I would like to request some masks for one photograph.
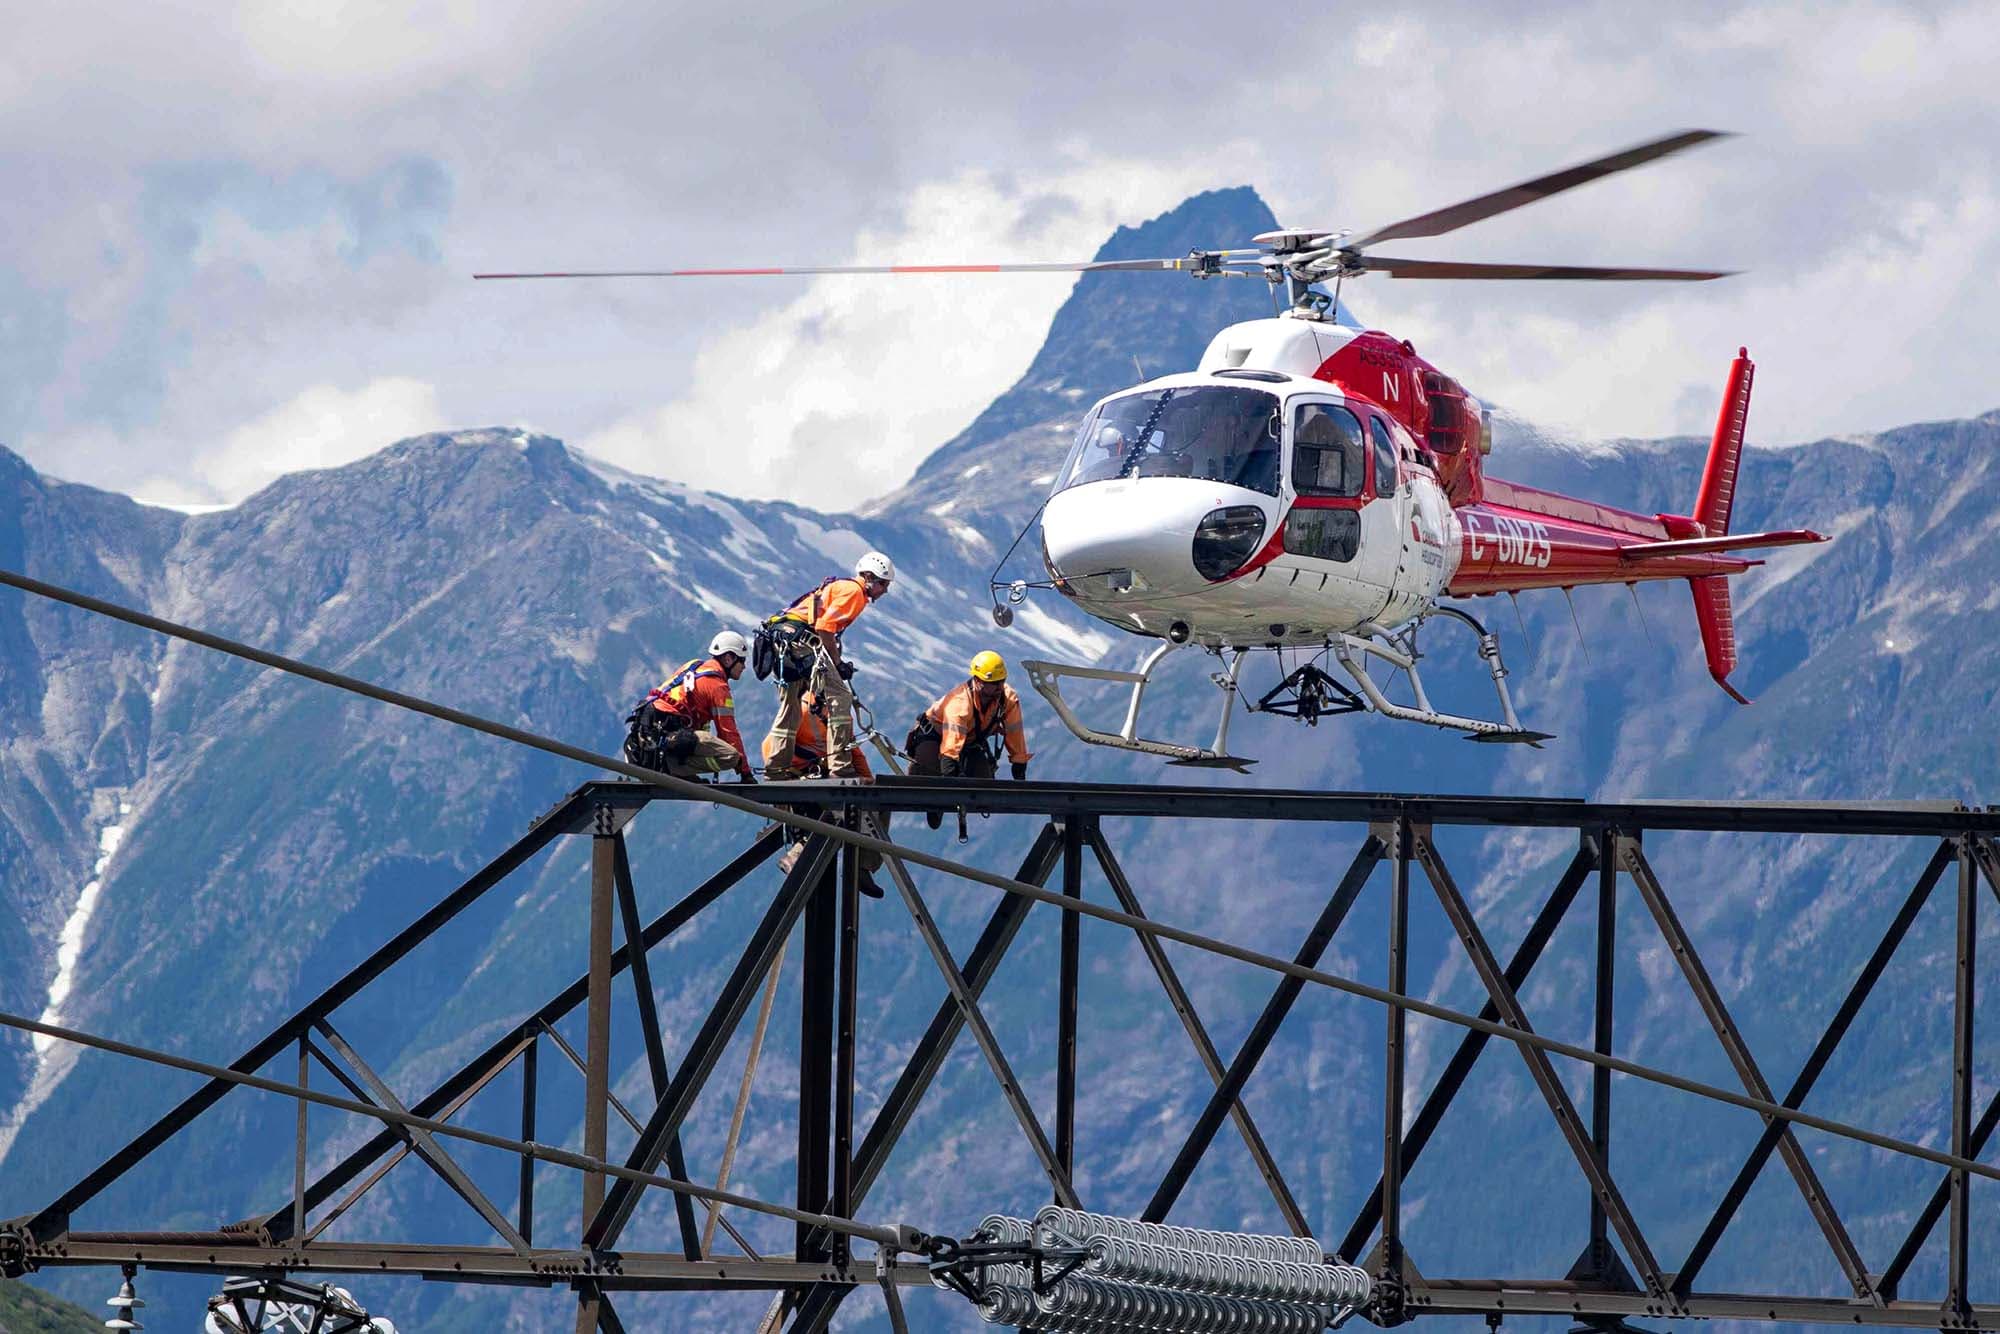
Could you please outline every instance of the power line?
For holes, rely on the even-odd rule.
[[[611,1175],[695,1197],[869,1240],[891,1249],[919,1252],[921,1237],[910,1229],[861,1223],[831,1215],[810,1212],[635,1169],[538,1142],[517,1140],[390,1108],[354,1100],[59,1025],[0,1011],[0,1025],[276,1094],[438,1135],[459,1139],[586,1172]]]
[[[645,782],[689,799],[714,803],[867,851],[913,863],[1052,906],[1405,1011],[1777,1119],[1989,1179],[2000,1180],[2000,1169],[1969,1159],[1527,1031],[1160,922],[1087,902],[739,795],[721,786],[688,781],[417,697],[0,568],[0,583],[460,726]]]

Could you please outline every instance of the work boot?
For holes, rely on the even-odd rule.
[[[874,879],[871,873],[864,869],[859,872],[858,881],[858,889],[861,894],[872,899],[883,899],[885,895],[884,890]]]
[[[925,820],[928,827],[933,830],[941,829],[944,812],[936,810],[925,811]]]

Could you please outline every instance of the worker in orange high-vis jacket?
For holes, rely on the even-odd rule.
[[[894,577],[894,566],[885,554],[870,551],[856,562],[853,577],[832,577],[799,598],[767,624],[779,652],[780,705],[766,745],[766,777],[781,780],[794,777],[796,740],[803,712],[802,698],[809,689],[822,704],[827,738],[825,751],[828,776],[837,780],[861,777],[852,760],[854,741],[853,692],[847,683],[854,670],[843,658],[841,636],[872,602],[885,595]]]
[[[734,716],[732,683],[742,675],[749,656],[749,643],[742,634],[727,630],[718,633],[710,643],[707,657],[685,663],[649,694],[628,719],[627,757],[632,762],[680,777],[692,777],[734,769],[744,783],[755,781]]]
[[[794,738],[793,777],[804,778],[826,776],[827,731],[820,717],[822,711],[815,695],[809,691],[802,696],[802,715]],[[849,758],[858,776],[865,780],[873,777],[862,747],[858,744],[850,748]],[[768,735],[763,742],[763,758],[768,769],[776,750],[776,735]]]
[[[1004,743],[1014,780],[1025,780],[1031,755],[1027,747],[1020,698],[1008,683],[1005,661],[996,653],[984,650],[971,660],[968,679],[953,688],[921,715],[908,740],[912,774],[935,774],[948,777],[993,778],[999,761],[995,742]]]
[[[795,737],[792,778],[825,777],[826,730],[820,719],[821,710],[814,695],[808,691],[802,698],[803,711]],[[882,854],[864,849],[860,854],[860,890],[867,897],[881,898],[884,894],[872,875],[882,866]],[[791,831],[793,845],[781,858],[779,864],[781,871],[789,872],[803,849],[805,836],[797,831]],[[859,777],[865,780],[873,778],[862,747],[851,747],[849,757]],[[885,810],[871,813],[874,824],[864,831],[885,837],[891,813]],[[775,751],[775,738],[767,736],[763,744],[764,759],[768,769]]]

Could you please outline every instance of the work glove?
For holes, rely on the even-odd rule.
[[[1028,769],[1027,762],[1013,762],[1011,766],[1011,776],[1014,781],[1026,781]]]
[[[838,674],[843,681],[851,680],[855,672],[855,666],[851,663],[844,661],[838,663],[836,669]]]
[[[959,757],[946,757],[940,761],[940,771],[942,776],[955,778],[961,776],[961,761]]]

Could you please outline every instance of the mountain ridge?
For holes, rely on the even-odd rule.
[[[614,469],[549,437],[502,427],[413,437],[341,468],[289,475],[231,510],[191,517],[41,478],[10,454],[0,458],[0,564],[608,751],[630,700],[724,624],[742,625],[867,544],[892,552],[903,577],[850,635],[862,690],[889,735],[983,646],[1129,665],[1139,645],[1037,602],[1002,636],[986,618],[985,571],[1041,498],[1034,481],[1096,385],[1022,380],[1015,405],[931,455],[915,482],[851,516],[731,498]],[[493,854],[585,771],[0,590],[0,981],[10,1010],[41,1012],[60,934],[93,876],[102,890],[77,950],[67,1016],[84,1027],[224,1060]],[[2000,624],[1992,476],[1998,412],[1841,442],[1746,451],[1738,526],[1827,526],[1832,543],[1780,553],[1742,582],[1743,680],[1760,704],[1742,711],[1708,682],[1679,589],[1601,590],[1541,599],[1479,608],[1503,634],[1526,716],[1560,736],[1546,752],[1502,754],[1372,719],[1307,731],[1265,718],[1239,718],[1240,738],[1265,785],[1615,795],[1989,796],[2000,783],[1992,741],[1961,719],[1993,714]],[[1715,864],[1702,843],[1647,842],[1733,1002],[1776,987],[1778,1000],[1739,1015],[1754,1047],[1792,1053],[1857,946],[1841,915],[1867,913],[1900,864],[1853,865],[1820,848],[1753,850]],[[483,1045],[506,1017],[578,971],[580,859],[556,852],[522,871],[511,901],[486,904],[342,1019],[342,1030],[399,1089],[415,1089]],[[1126,955],[1091,933],[1093,1043],[1080,1170],[1090,1199],[1120,1212],[1139,1207],[1202,1080]],[[1168,825],[1114,839],[1152,914],[1286,953],[1325,897],[1324,864],[1352,852],[1332,831],[1205,830]],[[1317,1223],[1334,1231],[1371,1179],[1365,1128],[1381,1102],[1362,1064],[1380,1018],[1315,995],[1249,1091],[1253,1110]],[[173,1160],[157,1154],[82,1220],[208,1228],[286,1196],[291,1108],[231,1096]],[[874,1207],[943,1228],[1039,1197],[972,1055],[959,1049]],[[25,1121],[0,1167],[0,1214],[41,1203],[153,1114],[176,1088],[84,1056]],[[1515,1217],[1506,1180],[1468,1202],[1447,1188],[1494,1172],[1439,1145],[1408,1189],[1424,1264],[1567,1265],[1579,1208]],[[1495,470],[1638,509],[1685,509],[1699,478],[1703,441],[1588,455],[1537,445],[1505,428]],[[1104,393],[1129,379],[1113,358],[1071,355],[1105,326],[1205,340],[1223,287],[1134,277],[1056,321],[1037,364],[1098,365]],[[1825,1089],[1828,1114],[1931,1127],[1934,1008],[1913,1002],[1866,1020],[1883,1068]],[[686,1039],[765,886],[758,881],[664,948],[655,975],[670,1047]],[[671,812],[633,826],[633,868],[651,905],[734,851],[748,832],[720,812]],[[410,1328],[539,1327],[562,1294],[463,1292],[388,1283],[360,1295]],[[1661,960],[1627,922],[1621,940],[1643,963],[1620,974],[1633,1054],[1699,1071],[1699,1014],[1651,992]],[[1049,1037],[1034,999],[1054,946],[1032,928],[997,984],[993,1023],[1039,1101],[1048,1098]],[[437,1240],[475,1238],[478,1221],[432,1180],[400,1168],[335,1234],[411,1230]],[[1524,918],[1548,849],[1494,838],[1453,848],[1492,857],[1465,885],[1499,946]],[[788,1198],[791,1087],[768,1067],[758,1084],[740,1178],[752,1193]],[[1568,1183],[1560,1148],[1509,1128],[1519,1074],[1487,1071],[1460,1112],[1486,1114],[1494,1153]],[[1037,776],[1157,779],[1153,763],[1079,746],[1030,700]],[[1269,1204],[1222,1148],[1176,1219],[1269,1229]],[[1185,976],[1220,1044],[1244,1031],[1261,1000],[1257,982],[1192,959]],[[1147,701],[1165,731],[1213,728],[1214,692],[1188,664],[1173,664]],[[1896,1183],[1865,1159],[1842,1158],[1829,1188],[1871,1202],[1858,1237],[1871,1257],[1893,1225]],[[1715,1274],[1770,1282],[1752,1238],[1790,1221],[1780,1202],[1753,1200]],[[1672,1237],[1694,1202],[1689,1183],[1631,1163],[1636,1204]],[[1017,829],[975,820],[967,848],[899,825],[897,837],[1012,870]],[[912,1034],[872,1015],[860,1057],[864,1103],[876,1098]],[[921,954],[872,931],[868,971],[883,987],[931,986]],[[1368,976],[1382,919],[1371,897],[1335,946],[1341,971]],[[1448,955],[1418,953],[1411,984],[1449,1004],[1470,994]],[[23,1043],[0,1039],[0,1107],[19,1107],[35,1061]],[[1559,1006],[1579,965],[1559,949],[1525,999],[1538,1014]],[[970,938],[988,904],[942,892],[934,905],[948,935]],[[147,1274],[161,1317],[198,1308],[199,1281]],[[697,1174],[719,1154],[716,1093],[689,1131]],[[619,1095],[647,1104],[645,1062],[629,1042],[616,1049]],[[316,1165],[362,1132],[348,1120],[313,1118]],[[670,1212],[652,1202],[633,1235],[667,1236]],[[738,1321],[747,1305],[716,1299],[697,1318]],[[75,1294],[95,1278],[50,1272],[40,1278]],[[928,1317],[969,1328],[966,1311],[933,1302]],[[1822,1277],[1812,1256],[1785,1256],[1807,1283]],[[753,745],[765,709],[742,687]],[[512,1177],[475,1162],[498,1199]],[[794,991],[770,1039],[783,1051]],[[1415,1041],[1415,1082],[1433,1066]]]

